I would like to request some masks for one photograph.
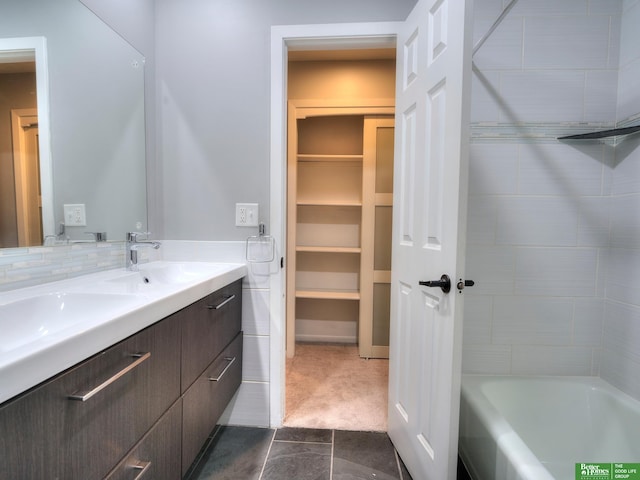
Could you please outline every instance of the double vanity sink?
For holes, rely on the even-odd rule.
[[[0,403],[9,399],[120,341],[211,293],[243,277],[246,273],[246,266],[242,264],[158,261],[139,265],[136,272],[123,269],[106,271],[42,285],[0,293]]]

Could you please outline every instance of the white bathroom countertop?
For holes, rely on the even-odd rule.
[[[185,307],[226,285],[244,277],[247,273],[247,265],[238,263],[180,262],[159,261],[140,265],[140,273],[117,269],[86,275],[66,280],[0,293],[0,404]]]

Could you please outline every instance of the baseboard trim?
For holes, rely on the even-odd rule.
[[[301,334],[296,334],[296,342],[305,342],[328,343],[347,343],[352,344],[357,343],[357,336],[347,336],[325,335]]]

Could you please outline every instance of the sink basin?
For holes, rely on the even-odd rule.
[[[198,281],[218,275],[218,274],[229,267],[224,264],[213,264],[198,262],[169,262],[161,261],[138,265],[138,275],[136,281],[140,283],[152,285],[157,284],[184,284]]]
[[[66,329],[89,319],[87,314],[95,312],[106,312],[110,310],[119,310],[124,306],[129,306],[137,302],[136,298],[128,295],[93,293],[50,293],[12,302],[0,306],[0,328],[2,332],[0,339],[0,352],[7,352],[28,344],[35,341],[44,339]]]

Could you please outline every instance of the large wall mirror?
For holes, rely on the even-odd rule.
[[[126,231],[145,230],[147,225],[144,106],[144,57],[78,0],[3,0],[0,22],[0,248],[64,244],[71,242],[91,241],[94,237],[86,232],[106,232],[108,240],[124,240]]]

